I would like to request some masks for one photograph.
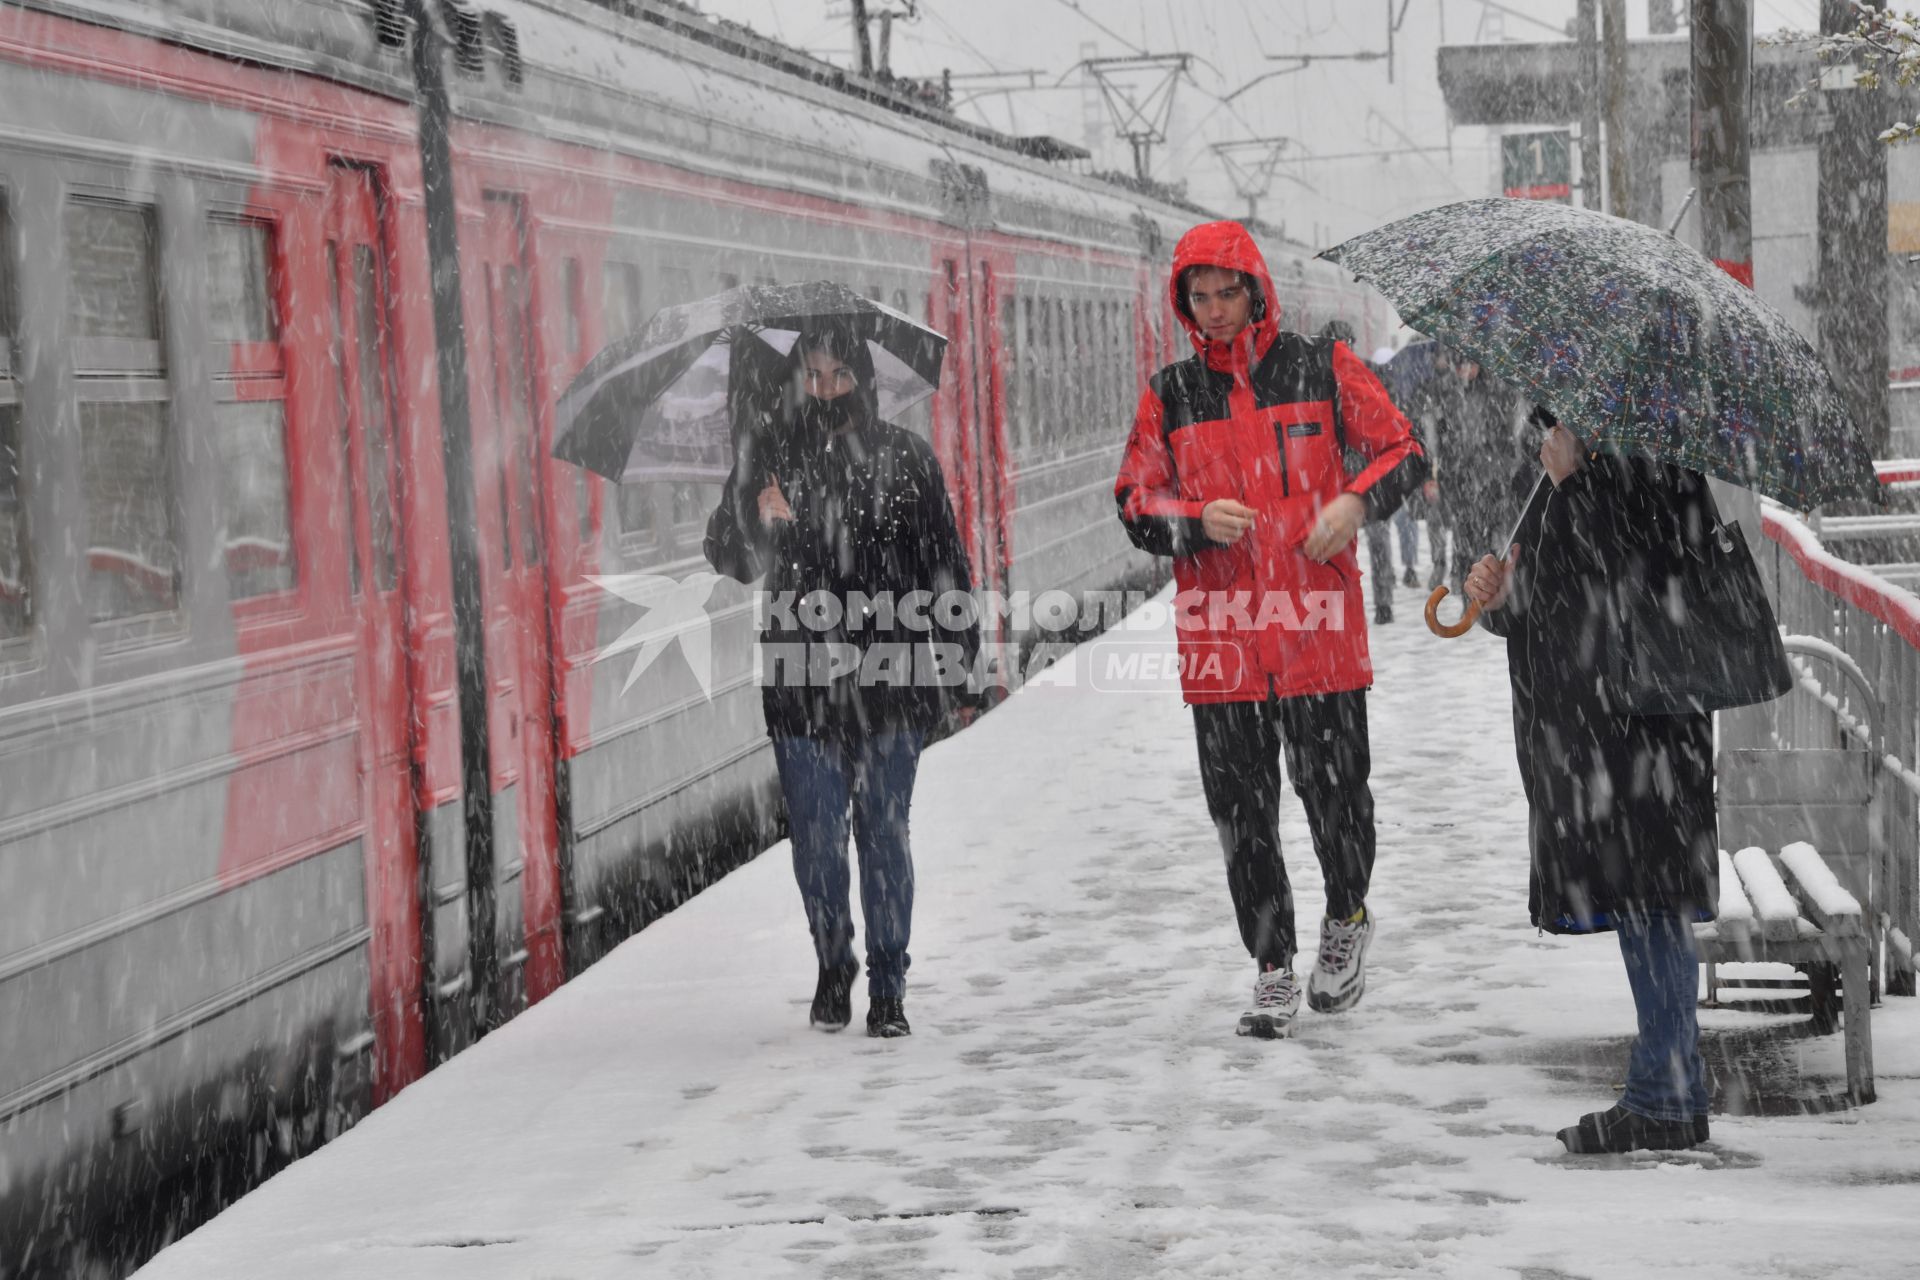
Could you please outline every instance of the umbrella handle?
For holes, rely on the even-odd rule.
[[[1480,615],[1481,607],[1478,602],[1468,601],[1459,621],[1452,624],[1444,624],[1439,621],[1438,610],[1441,602],[1449,593],[1448,588],[1443,585],[1435,588],[1428,600],[1425,610],[1425,620],[1428,627],[1435,635],[1445,638],[1457,638],[1471,629]]]

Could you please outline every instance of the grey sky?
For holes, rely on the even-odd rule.
[[[1130,152],[1112,140],[1109,116],[1074,67],[1085,56],[1115,57],[1144,50],[1193,53],[1192,82],[1177,86],[1170,145],[1155,152],[1153,177],[1188,182],[1194,199],[1232,214],[1246,209],[1210,143],[1280,135],[1296,139],[1260,210],[1299,239],[1325,245],[1422,206],[1495,192],[1498,142],[1481,128],[1450,128],[1435,70],[1440,43],[1553,39],[1575,13],[1576,0],[1410,0],[1396,36],[1393,83],[1383,61],[1325,63],[1266,79],[1225,104],[1220,98],[1284,64],[1264,55],[1385,50],[1388,0],[920,0],[918,21],[895,24],[893,66],[901,74],[933,76],[948,67],[959,77],[987,71],[1038,71],[1039,89],[978,94],[962,113],[1008,131],[1085,141],[1090,108],[1111,140],[1098,152],[1102,167],[1131,168]],[[742,22],[841,64],[851,61],[847,0],[698,0],[703,11]],[[1817,0],[1756,0],[1756,26],[1762,31],[1817,23]],[[1646,30],[1647,0],[1627,0],[1631,35]],[[962,79],[956,97],[977,93],[981,82]],[[1412,147],[1436,149],[1382,157],[1376,153]],[[878,12],[889,0],[869,0],[869,11]]]

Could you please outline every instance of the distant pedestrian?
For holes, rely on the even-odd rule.
[[[1393,622],[1392,600],[1395,583],[1392,560],[1392,537],[1387,523],[1405,509],[1404,501],[1388,516],[1369,518],[1363,527],[1368,549],[1370,576],[1373,582],[1374,600],[1373,622],[1380,625]],[[1323,324],[1319,335],[1323,340],[1338,341],[1354,351],[1357,339],[1351,323],[1337,318]],[[1350,473],[1357,473],[1366,467],[1368,459],[1356,450],[1347,450],[1345,462]],[[1367,370],[1378,378],[1381,370],[1377,363],[1366,362]]]
[[[1415,510],[1425,505],[1421,491],[1417,491],[1400,504],[1391,518],[1391,524],[1398,541],[1403,585],[1409,588],[1417,588],[1420,582],[1417,571],[1420,537],[1419,521]],[[1371,364],[1377,375],[1393,359],[1395,352],[1391,347],[1380,347],[1375,350]],[[1415,438],[1421,442],[1423,452],[1431,453],[1409,405],[1401,404],[1396,397],[1396,406],[1409,418]]]
[[[1303,996],[1293,968],[1296,946],[1293,901],[1278,836],[1282,757],[1307,814],[1328,894],[1307,1001],[1323,1013],[1352,1008],[1364,991],[1364,961],[1375,923],[1367,902],[1375,845],[1365,694],[1372,678],[1353,539],[1366,519],[1386,516],[1425,476],[1426,460],[1379,382],[1344,343],[1286,332],[1265,262],[1249,234],[1234,222],[1191,228],[1177,244],[1168,291],[1195,354],[1156,373],[1140,401],[1115,490],[1121,520],[1135,546],[1171,558],[1181,599],[1198,605],[1201,617],[1178,631],[1184,696],[1193,707],[1203,787],[1221,843],[1242,939],[1258,968],[1252,1003],[1237,1025],[1240,1034],[1275,1038],[1289,1033]],[[1358,476],[1345,471],[1346,447],[1369,459]]]
[[[919,678],[935,667],[928,644],[946,644],[958,670],[970,670],[979,644],[977,626],[917,632],[897,616],[878,626],[851,612],[853,601],[970,591],[970,570],[935,455],[923,440],[878,418],[873,362],[865,342],[848,326],[824,323],[800,334],[767,427],[744,450],[708,523],[705,552],[715,569],[745,582],[766,574],[765,592],[788,607],[768,609],[761,645],[789,656],[789,669],[765,673],[761,700],[788,811],[795,871],[820,967],[809,1021],[825,1030],[839,1030],[851,1021],[851,987],[860,968],[854,954],[847,851],[849,824],[858,849],[870,1002],[867,1034],[885,1038],[910,1034],[903,1006],[915,881],[909,842],[909,809],[924,736],[966,692]],[[801,657],[796,681],[791,657],[829,644],[864,655],[853,670],[822,680],[814,663]],[[810,597],[832,600],[847,612],[826,634],[804,628],[791,604]],[[901,660],[880,680],[868,660],[885,645]]]
[[[1533,419],[1544,431],[1538,455],[1548,478],[1535,488],[1505,560],[1485,555],[1466,576],[1465,595],[1483,606],[1482,623],[1507,641],[1518,764],[1530,811],[1531,917],[1539,928],[1556,933],[1616,932],[1636,1005],[1638,1026],[1619,1103],[1558,1133],[1568,1150],[1579,1154],[1693,1147],[1709,1137],[1708,1093],[1696,1022],[1697,962],[1691,924],[1712,918],[1718,905],[1713,716],[1679,691],[1718,681],[1721,707],[1779,697],[1791,680],[1783,657],[1734,666],[1728,655],[1766,652],[1775,620],[1736,527],[1722,525],[1705,480],[1698,473],[1636,457],[1586,454],[1578,440],[1541,409]],[[1701,574],[1724,574],[1728,590],[1705,597]],[[1729,626],[1759,639],[1752,645],[1728,643]],[[1656,634],[1678,642],[1654,646]]]

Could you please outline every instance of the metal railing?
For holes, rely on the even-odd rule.
[[[1723,721],[1723,736],[1731,731],[1750,745],[1756,732],[1799,746],[1865,746],[1883,767],[1885,782],[1876,801],[1890,858],[1888,883],[1874,896],[1887,928],[1886,990],[1891,994],[1915,995],[1913,940],[1920,939],[1920,596],[1873,570],[1834,556],[1808,526],[1786,510],[1764,506],[1760,522],[1766,539],[1752,550],[1775,603],[1778,620],[1787,633],[1824,641],[1852,659],[1886,708],[1879,724],[1844,690],[1812,689],[1803,670],[1802,682],[1816,697],[1788,697],[1765,709],[1764,714]]]

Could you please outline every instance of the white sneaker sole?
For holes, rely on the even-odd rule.
[[[1241,1019],[1236,1029],[1238,1035],[1264,1039],[1281,1039],[1290,1037],[1297,1020],[1293,1015],[1245,1014]]]

